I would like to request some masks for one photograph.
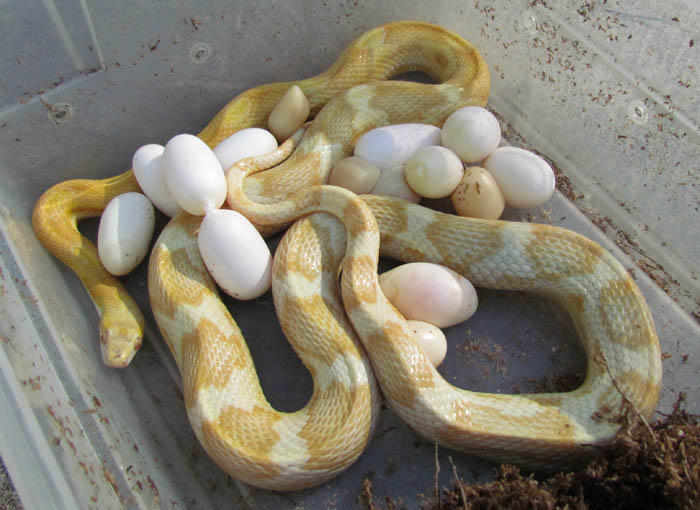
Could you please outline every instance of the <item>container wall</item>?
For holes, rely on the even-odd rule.
[[[70,178],[104,178],[128,170],[134,150],[145,143],[164,143],[176,133],[197,133],[222,106],[242,91],[262,83],[302,78],[321,73],[353,38],[380,23],[413,17],[441,24],[476,44],[489,63],[493,82],[489,106],[498,114],[508,142],[541,152],[560,171],[558,192],[546,205],[528,213],[507,212],[507,218],[560,225],[587,235],[612,251],[630,269],[652,308],[664,354],[664,385],[659,410],[669,410],[680,392],[686,392],[690,409],[699,413],[700,293],[697,270],[700,168],[699,97],[700,10],[697,3],[676,0],[656,5],[645,2],[431,2],[407,7],[402,3],[223,1],[85,2],[81,0],[7,1],[0,5],[0,39],[5,49],[0,75],[0,408],[10,410],[0,415],[0,451],[26,508],[74,508],[160,507],[343,508],[356,504],[364,479],[372,479],[378,500],[389,494],[415,506],[433,485],[435,446],[415,434],[388,409],[383,409],[374,439],[357,464],[321,488],[283,495],[257,490],[232,480],[208,459],[191,432],[184,409],[179,374],[147,308],[146,269],[142,266],[123,280],[148,316],[144,346],[126,370],[112,370],[101,365],[95,309],[76,276],[41,247],[31,230],[31,211],[40,194],[53,184]],[[479,290],[480,309],[470,322],[448,329],[449,357],[441,371],[451,382],[470,389],[506,392],[535,390],[546,376],[582,372],[581,353],[571,322],[556,305],[529,296]],[[293,410],[302,406],[311,394],[311,379],[281,335],[269,294],[249,304],[226,301],[247,337],[267,396],[278,409]],[[468,456],[440,449],[441,479],[446,484],[452,477],[448,454],[465,479],[482,480],[491,477],[491,466]],[[87,221],[82,228],[94,240],[97,222]]]

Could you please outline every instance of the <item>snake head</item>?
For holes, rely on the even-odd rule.
[[[142,344],[143,328],[132,320],[123,320],[115,319],[105,316],[100,323],[100,343],[102,358],[105,365],[115,368],[123,368],[129,365],[134,356]]]

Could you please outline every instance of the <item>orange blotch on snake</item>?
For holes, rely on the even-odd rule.
[[[235,463],[246,464],[249,471],[255,472],[257,476],[266,477],[272,477],[279,474],[281,470],[277,463],[269,459],[269,452],[280,439],[279,433],[274,430],[274,424],[282,418],[271,408],[255,406],[250,411],[230,406],[220,412],[215,420],[202,422],[201,439],[208,452],[216,462],[223,466],[228,467]],[[238,458],[232,458],[229,450],[231,446],[240,449]]]
[[[184,391],[186,404],[189,408],[194,404],[197,390],[203,388],[223,388],[228,386],[232,371],[246,369],[251,361],[241,333],[234,323],[228,328],[231,333],[227,336],[215,323],[203,317],[198,323],[194,333],[184,334],[181,341],[181,362],[184,369],[191,375],[186,379],[191,382],[185,385]]]

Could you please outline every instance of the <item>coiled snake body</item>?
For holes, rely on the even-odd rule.
[[[326,73],[297,83],[310,99],[315,118],[300,142],[296,135],[278,150],[280,158],[295,149],[284,162],[259,173],[269,158],[242,161],[229,171],[227,203],[247,216],[266,234],[303,217],[288,230],[274,256],[273,297],[282,328],[314,379],[314,392],[307,406],[294,413],[279,413],[265,400],[242,334],[221,301],[200,257],[195,235],[200,219],[183,213],[172,219],[158,239],[149,264],[149,292],[154,315],[181,371],[188,415],[196,435],[212,458],[232,476],[257,486],[278,490],[295,489],[322,483],[350,465],[364,451],[376,421],[379,398],[374,376],[394,410],[421,434],[448,446],[500,461],[538,469],[566,468],[582,463],[613,437],[630,408],[648,417],[657,403],[661,377],[659,346],[649,308],[629,275],[612,256],[593,242],[570,231],[550,226],[459,218],[387,197],[357,196],[340,188],[321,186],[334,162],[350,153],[357,137],[374,126],[410,122],[441,123],[457,107],[486,103],[489,85],[487,66],[472,45],[444,29],[420,22],[398,22],[372,29],[353,42]],[[508,395],[475,393],[453,387],[430,364],[401,317],[380,292],[376,271],[379,253],[405,261],[433,261],[453,268],[478,286],[535,292],[555,300],[570,312],[588,357],[587,377],[581,387],[569,393]],[[93,246],[81,237],[75,226],[80,217],[99,214],[113,196],[139,189],[130,171],[111,180],[63,182],[46,192],[35,206],[33,225],[42,243],[81,277],[101,313],[100,329],[105,362],[125,366],[140,343],[143,319],[122,287],[99,266]],[[254,88],[231,101],[198,136],[212,146],[243,127],[261,125],[291,82]],[[435,78],[437,85],[379,81],[409,70],[422,70]],[[342,285],[336,288],[340,265]]]

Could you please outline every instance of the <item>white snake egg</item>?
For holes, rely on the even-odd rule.
[[[420,196],[412,190],[406,181],[405,176],[405,165],[396,165],[382,170],[378,179],[371,191],[372,194],[379,195],[393,196],[399,198],[415,203],[420,202]]]
[[[427,198],[441,198],[450,195],[459,183],[463,174],[463,165],[459,158],[449,149],[439,146],[428,146],[417,150],[409,159],[406,164],[405,177],[408,184],[417,194]]]
[[[107,271],[116,276],[121,276],[127,274],[135,268],[146,256],[154,230],[155,218],[155,210],[149,199],[143,193],[129,192],[117,196],[110,201],[102,214],[99,225],[97,239],[98,257]]]
[[[190,214],[203,216],[208,209],[218,209],[223,203],[226,197],[227,189],[226,181],[222,167],[213,151],[198,137],[188,134],[182,134],[174,137],[166,144],[163,156],[163,169],[169,189],[179,206]]]
[[[232,165],[242,159],[250,157],[265,155],[277,149],[278,145],[277,141],[273,134],[266,130],[261,128],[246,128],[237,132],[220,142],[213,150],[223,169],[225,174],[227,174]]]
[[[412,320],[408,320],[407,324],[416,337],[419,343],[433,366],[437,367],[442,363],[445,358],[447,349],[447,341],[443,332],[437,327],[431,324],[422,321]]]
[[[422,147],[440,144],[441,130],[435,126],[424,124],[400,124],[376,128],[364,133],[358,140],[355,146],[354,155],[365,159],[381,169],[403,165],[415,151]]]
[[[483,167],[491,173],[498,184],[507,205],[516,208],[532,208],[543,204],[552,196],[555,186],[555,177],[552,169],[548,163],[532,152],[514,147],[499,147],[483,163]]]
[[[476,291],[471,282],[459,274],[444,266],[432,263],[416,262],[401,265],[379,276],[380,285],[385,296],[407,320],[417,320],[429,323],[441,328],[449,327],[464,321],[473,315],[476,310],[478,302]]]
[[[501,132],[498,121],[493,114],[484,108],[476,106],[469,106],[457,110],[448,117],[443,125],[442,132],[442,145],[452,150],[466,163],[475,163],[486,157],[494,151],[500,142]]]
[[[270,130],[277,138],[277,140],[282,141],[286,140],[298,130],[308,117],[310,112],[310,104],[305,94],[298,85],[292,85],[282,97],[270,114],[268,118],[268,126]]]
[[[182,211],[170,192],[162,168],[162,155],[164,151],[164,146],[157,144],[149,144],[141,147],[136,151],[132,159],[132,166],[135,177],[142,191],[161,212],[170,217],[171,217]]]
[[[236,211],[225,209],[215,209],[207,212],[200,226],[197,240],[201,256],[209,272],[218,285],[228,294],[240,300],[249,300],[260,296],[270,289],[271,280],[272,257],[268,247],[262,237],[249,220]]]
[[[357,194],[365,194],[370,193],[380,177],[380,170],[371,163],[361,158],[352,156],[338,161],[334,166],[329,175],[328,184],[342,187],[350,190]]]
[[[502,192],[493,176],[485,168],[475,167],[469,167],[451,196],[451,200],[457,214],[461,216],[488,219],[498,219],[504,211],[505,203]]]

